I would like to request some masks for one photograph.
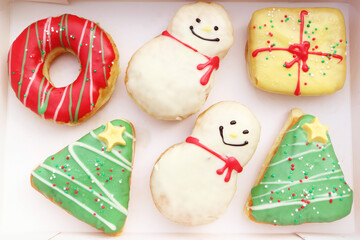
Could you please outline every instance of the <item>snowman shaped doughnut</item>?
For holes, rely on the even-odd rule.
[[[213,84],[213,72],[219,68],[220,60],[226,55],[233,43],[233,27],[230,19],[226,11],[220,4],[209,2],[199,2],[191,4],[187,4],[180,8],[170,22],[166,31],[143,46],[134,54],[128,66],[125,81],[127,91],[136,104],[148,114],[153,117],[166,120],[181,120],[199,111],[207,98]]]
[[[229,101],[224,101],[214,105],[200,115],[197,120],[191,135],[185,142],[174,145],[162,154],[154,166],[150,182],[151,191],[154,202],[159,211],[170,220],[185,225],[200,225],[209,223],[214,221],[224,214],[236,191],[237,176],[255,152],[260,136],[260,126],[257,119],[250,110],[240,103]]]

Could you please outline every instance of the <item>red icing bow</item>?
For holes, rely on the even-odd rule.
[[[251,53],[254,58],[261,52],[281,51],[287,51],[292,54],[294,58],[292,61],[283,63],[285,68],[290,68],[296,63],[298,63],[298,80],[296,88],[294,94],[295,96],[301,95],[300,86],[300,76],[301,70],[304,72],[308,72],[309,68],[306,62],[308,59],[309,54],[314,55],[324,56],[331,57],[339,59],[339,64],[344,58],[340,55],[328,53],[309,51],[310,47],[310,43],[307,41],[303,41],[304,23],[305,14],[306,16],[309,13],[305,10],[302,10],[300,14],[300,43],[296,43],[292,44],[287,48],[276,48],[271,45],[267,48],[263,48],[257,49]],[[273,33],[268,35],[273,36]]]
[[[165,31],[161,34],[164,36],[170,37],[188,48],[194,51],[199,53],[208,59],[208,61],[207,62],[202,64],[198,64],[197,67],[198,70],[202,70],[207,67],[209,67],[209,68],[203,76],[201,77],[200,82],[202,85],[206,85],[209,81],[211,75],[213,71],[218,69],[220,60],[218,56],[212,57],[207,56],[199,52],[194,48],[187,44],[183,42],[171,35],[168,31]]]
[[[231,174],[233,170],[237,171],[238,173],[242,172],[243,169],[238,160],[234,157],[225,158],[219,154],[200,143],[199,139],[189,136],[186,140],[187,143],[190,143],[198,146],[212,154],[221,160],[225,162],[225,163],[224,167],[221,168],[216,171],[217,175],[222,175],[228,168],[224,181],[228,183],[231,177]]]

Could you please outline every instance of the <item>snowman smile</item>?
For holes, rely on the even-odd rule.
[[[246,139],[243,143],[237,144],[228,143],[224,140],[223,131],[224,127],[222,126],[220,126],[219,129],[220,135],[224,144],[226,145],[233,146],[244,146],[248,144],[248,142]]]
[[[196,33],[195,34],[194,28],[195,27],[191,26],[189,27],[193,35],[194,35],[199,38],[203,40],[210,41],[214,41],[219,42],[220,40],[219,38],[209,39],[210,38],[205,38],[201,36]]]

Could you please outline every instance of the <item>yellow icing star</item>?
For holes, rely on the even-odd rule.
[[[110,123],[112,122],[108,122],[107,121],[105,130],[97,136],[97,138],[107,144],[107,151],[111,151],[114,146],[117,145],[126,145],[126,143],[122,136],[124,133],[126,129],[125,127],[120,127],[114,126]]]
[[[324,144],[326,144],[328,141],[327,133],[329,128],[328,126],[322,124],[316,116],[312,121],[313,122],[309,123],[303,124],[302,128],[306,131],[308,135],[308,139],[307,139],[309,143],[315,141],[320,142]]]

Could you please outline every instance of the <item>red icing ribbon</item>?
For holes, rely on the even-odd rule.
[[[201,53],[197,50],[189,45],[183,42],[176,38],[167,31],[165,31],[161,34],[164,36],[170,37],[183,45],[188,48],[194,51],[195,52],[199,53],[208,59],[209,60],[205,63],[197,65],[197,69],[199,70],[203,70],[204,68],[209,67],[209,68],[203,76],[201,77],[200,82],[202,85],[206,85],[209,81],[211,75],[213,71],[218,69],[220,60],[218,56],[212,57],[207,56]]]
[[[209,68],[203,76],[201,77],[200,82],[202,85],[206,85],[207,84],[212,73],[214,69],[217,70],[219,66],[219,61],[220,61],[219,57],[215,56],[215,57],[209,59],[209,61],[203,64],[199,64],[197,67],[198,70],[202,70],[206,67],[209,66]]]
[[[228,183],[231,177],[231,174],[233,170],[237,171],[238,173],[242,172],[243,168],[240,164],[238,160],[234,157],[225,158],[219,154],[212,150],[207,147],[201,143],[200,143],[199,139],[189,136],[186,140],[187,143],[190,143],[198,146],[212,154],[221,160],[225,162],[225,163],[224,167],[221,168],[216,171],[216,172],[218,175],[222,175],[228,168],[224,181]]]
[[[292,44],[287,48],[276,48],[272,47],[272,45],[268,48],[264,48],[256,49],[252,54],[253,57],[256,57],[258,53],[266,51],[270,52],[276,50],[283,51],[287,51],[293,54],[294,58],[291,62],[285,62],[284,64],[286,68],[290,68],[296,63],[298,63],[298,79],[297,86],[294,93],[297,96],[301,94],[300,87],[300,76],[301,70],[304,72],[308,72],[309,68],[306,62],[308,58],[309,54],[314,55],[326,56],[335,58],[340,59],[339,64],[344,58],[340,55],[328,53],[316,52],[309,52],[310,47],[310,43],[307,41],[303,41],[304,21],[305,15],[308,15],[308,12],[306,10],[302,10],[300,14],[300,21],[301,19],[300,28],[300,43],[296,43]]]

